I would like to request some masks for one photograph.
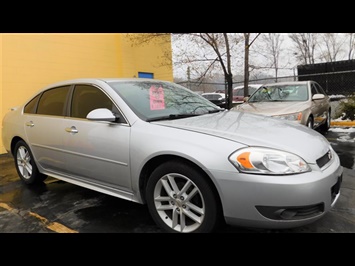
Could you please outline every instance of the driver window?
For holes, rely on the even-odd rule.
[[[120,114],[117,108],[107,95],[97,88],[93,86],[89,85],[75,85],[71,106],[71,117],[80,118],[85,119],[88,113],[93,110],[99,108],[106,108],[110,110],[115,114]]]

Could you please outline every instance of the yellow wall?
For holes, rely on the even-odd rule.
[[[3,110],[5,110],[5,108],[3,98],[3,82],[2,72],[3,74],[2,61],[3,55],[2,50],[3,52],[2,45],[3,41],[2,43],[3,37],[1,33],[0,36],[0,105],[0,116],[1,120],[3,117]],[[2,129],[1,125],[2,125],[0,121],[0,154],[4,153],[5,151],[5,150],[2,144],[2,138],[1,140],[2,134],[1,129]]]
[[[149,45],[140,46],[132,45],[127,34],[106,34],[102,33],[94,34],[89,33],[71,34],[37,33],[35,34],[0,34],[0,50],[1,54],[0,67],[0,100],[1,104],[0,113],[0,119],[13,106],[21,104],[35,92],[45,86],[58,81],[75,78],[96,77],[138,77],[138,72],[149,72],[154,73],[154,79],[173,80],[172,66],[166,67],[161,67],[161,59],[165,49],[171,52],[171,46],[170,42],[159,45],[153,43]],[[5,149],[2,144],[0,131],[0,153],[4,153]]]
[[[124,39],[122,37],[122,42],[120,46],[121,50],[120,55],[121,53],[122,57],[120,61],[122,70],[122,76],[131,76],[133,72],[133,76],[138,77],[138,72],[152,72],[152,69],[160,70],[154,72],[154,78],[157,79],[173,81],[173,73],[171,65],[166,66],[167,61],[163,55],[164,51],[169,51],[171,56],[171,39],[170,35],[166,35],[155,39],[155,40],[148,43],[142,44],[138,41],[138,42],[133,40],[134,45],[132,47],[132,41],[130,41],[130,37],[138,34],[126,34]],[[171,57],[167,60],[171,63]]]

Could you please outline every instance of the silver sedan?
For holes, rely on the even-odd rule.
[[[212,232],[222,221],[231,225],[264,228],[286,228],[302,226],[320,219],[333,207],[339,197],[343,170],[337,155],[323,135],[302,125],[246,113],[221,109],[206,99],[179,85],[169,82],[150,79],[76,79],[53,84],[42,89],[22,105],[14,108],[4,117],[2,125],[2,138],[6,150],[13,155],[19,177],[27,186],[43,182],[48,175],[61,180],[123,199],[146,205],[154,221],[167,232]]]

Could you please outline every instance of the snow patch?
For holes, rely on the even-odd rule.
[[[329,95],[329,98],[333,100],[336,99],[343,99],[347,97],[344,95]]]
[[[348,133],[355,132],[355,128],[354,127],[346,128],[336,127],[332,127],[328,129],[330,130],[329,131],[335,132],[339,132]]]

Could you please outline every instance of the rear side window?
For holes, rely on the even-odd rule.
[[[43,93],[39,101],[37,110],[37,114],[51,115],[58,116],[64,116],[64,110],[65,104],[69,90],[69,86],[63,86],[65,87],[60,87],[48,90]]]
[[[29,102],[27,104],[24,109],[24,113],[28,113],[35,114],[36,112],[37,103],[40,95],[38,95]]]
[[[244,89],[238,89],[234,91],[234,96],[244,96]]]

